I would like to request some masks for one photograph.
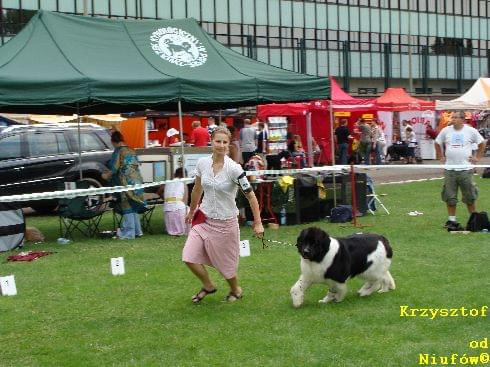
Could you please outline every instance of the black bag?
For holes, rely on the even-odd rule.
[[[466,228],[468,231],[477,232],[481,231],[485,229],[490,231],[490,222],[488,217],[487,212],[475,212],[471,214],[467,224]]]
[[[485,169],[482,174],[482,178],[490,178],[490,167],[489,167],[485,168]]]
[[[339,205],[331,210],[330,222],[333,223],[341,223],[350,222],[353,218],[352,206],[350,205]]]

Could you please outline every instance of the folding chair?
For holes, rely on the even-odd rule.
[[[389,215],[390,213],[379,197],[380,196],[385,196],[388,194],[380,194],[378,195],[375,191],[374,187],[374,183],[371,178],[368,176],[367,177],[366,183],[367,187],[367,192],[366,197],[368,198],[367,201],[367,206],[368,210],[371,214],[375,215],[374,211],[376,210],[376,202],[378,202],[380,206],[384,209],[387,214]]]
[[[163,200],[156,198],[158,199],[152,199],[146,200],[145,206],[141,208],[139,212],[142,231],[150,234],[154,234],[151,227],[151,219],[156,206],[163,203]],[[122,219],[122,212],[120,204],[118,200],[113,200],[111,203],[113,211],[113,227],[115,232],[121,225]]]
[[[92,237],[98,233],[99,229],[99,224],[106,207],[106,203],[103,199],[103,195],[94,195],[90,196],[86,195],[72,198],[61,198],[58,202],[58,209],[60,228],[60,237],[67,238],[72,238],[75,230],[87,237]],[[80,181],[76,183],[76,189],[89,189],[89,182],[85,181]]]

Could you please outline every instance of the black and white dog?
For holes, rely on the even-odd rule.
[[[342,302],[347,292],[346,281],[350,278],[357,276],[366,281],[357,293],[361,296],[367,296],[376,291],[385,292],[395,289],[395,283],[389,271],[393,252],[388,240],[383,236],[375,234],[358,234],[340,238],[329,237],[328,233],[318,228],[312,227],[303,230],[298,237],[296,245],[301,256],[301,274],[299,279],[290,290],[294,307],[299,307],[303,304],[305,291],[314,283],[325,283],[329,285],[329,290],[326,296],[318,302],[327,303],[331,301]]]

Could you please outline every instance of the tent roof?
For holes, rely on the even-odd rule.
[[[0,48],[0,111],[17,112],[34,111],[40,113],[74,113],[78,104],[82,114],[130,111],[147,108],[169,110],[175,110],[179,99],[185,109],[205,109],[257,104],[278,101],[299,101],[329,98],[329,84],[328,79],[291,72],[250,59],[223,46],[202,30],[195,19],[165,20],[119,20],[69,15],[44,11],[39,11],[19,34]]]
[[[403,88],[387,88],[383,94],[375,100],[376,108],[382,111],[402,111],[415,110],[434,109],[434,102],[415,98],[406,93]]]
[[[310,108],[309,103],[287,103],[283,104],[275,104],[257,105],[257,117],[263,119],[264,119],[270,116],[301,116],[305,115],[309,112]]]
[[[330,77],[331,97],[333,105],[333,110],[346,110],[350,111],[357,110],[366,110],[374,108],[374,99],[367,99],[355,98],[344,92],[338,84],[333,77]]]
[[[453,100],[445,101],[436,100],[436,110],[449,110],[462,109],[483,110],[490,109],[490,78],[479,78],[467,92],[461,96]]]

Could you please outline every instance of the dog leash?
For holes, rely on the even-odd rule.
[[[265,238],[265,230],[264,232],[260,238],[262,242],[263,249],[270,247],[265,243],[267,242],[269,243],[282,245],[289,246],[297,246],[293,244],[292,243],[275,240]]]

